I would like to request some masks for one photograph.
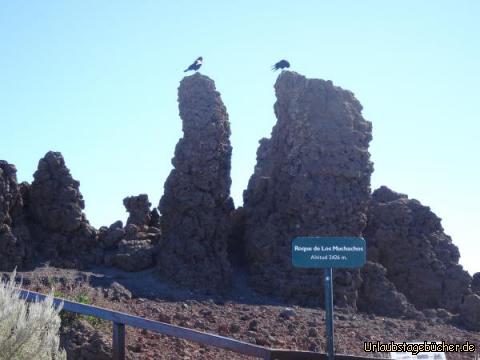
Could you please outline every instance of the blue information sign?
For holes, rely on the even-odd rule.
[[[327,347],[328,359],[334,360],[334,335],[333,312],[333,268],[354,268],[361,267],[365,264],[366,258],[366,244],[364,238],[352,237],[298,237],[292,240],[292,260],[293,266],[301,268],[324,268],[325,303],[326,319]]]
[[[304,268],[356,268],[361,267],[365,264],[366,258],[366,244],[364,238],[352,237],[298,237],[292,240],[292,262],[295,267]]]
[[[334,334],[333,311],[333,268],[355,268],[363,266],[366,260],[366,244],[364,238],[350,237],[298,237],[292,240],[292,262],[295,267],[304,268],[324,268],[324,287],[326,319],[327,347],[328,359],[334,360]]]

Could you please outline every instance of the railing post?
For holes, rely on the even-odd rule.
[[[113,342],[112,346],[113,354],[113,360],[124,360],[126,359],[125,352],[125,324],[113,322]]]

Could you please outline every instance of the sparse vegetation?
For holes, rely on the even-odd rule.
[[[60,337],[59,338],[60,319],[59,315],[60,309],[56,309],[53,305],[53,297],[49,296],[44,302],[28,303],[20,297],[19,288],[15,283],[15,271],[10,276],[10,281],[0,281],[0,360],[29,360],[33,359],[44,360],[55,359],[53,360],[66,359],[66,354],[64,350],[59,349]]]
[[[94,327],[98,327],[106,322],[105,321],[96,317],[88,315],[82,315],[64,311],[60,312],[61,323],[62,327],[70,325],[77,319],[82,319],[88,322]],[[57,297],[73,301],[84,304],[91,305],[93,304],[92,300],[88,294],[84,292],[77,294],[73,296],[66,294],[58,290],[54,291],[54,297]]]

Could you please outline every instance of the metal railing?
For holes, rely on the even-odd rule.
[[[114,360],[125,360],[126,356],[125,349],[125,326],[129,326],[144,329],[198,343],[207,345],[245,355],[266,360],[327,360],[327,354],[304,351],[273,349],[248,343],[230,338],[152,320],[124,313],[54,297],[53,304],[57,307],[63,303],[63,310],[106,320],[113,322],[113,334],[112,355]],[[21,297],[29,302],[44,301],[47,296],[37,292],[25,290],[20,290]],[[335,359],[340,360],[370,360],[373,358],[344,355],[335,355]]]

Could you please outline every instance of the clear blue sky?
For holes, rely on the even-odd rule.
[[[442,219],[446,231],[460,248],[462,264],[471,272],[480,271],[478,223],[480,218],[480,165],[478,143],[480,112],[480,44],[480,1],[466,1],[244,1],[239,5],[226,1],[84,1],[3,1],[0,5],[0,158],[17,165],[19,180],[31,181],[39,159],[49,150],[61,151],[74,177],[80,181],[88,218],[97,227],[127,217],[121,201],[125,196],[147,193],[156,206],[162,194],[164,182],[170,171],[175,144],[181,136],[181,123],[178,116],[177,89],[185,68],[200,54],[206,60],[201,72],[214,79],[230,114],[233,148],[232,195],[237,205],[241,205],[241,195],[253,170],[258,140],[269,135],[275,120],[273,112],[275,74],[268,69],[278,59],[287,58],[293,69],[309,77],[331,79],[335,84],[353,91],[364,106],[364,116],[373,123],[374,137],[370,148],[375,166],[372,182],[374,188],[384,184],[430,206]]]

